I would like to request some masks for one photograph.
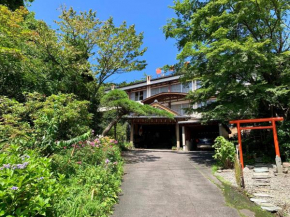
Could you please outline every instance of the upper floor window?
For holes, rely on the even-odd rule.
[[[171,92],[180,92],[187,93],[192,90],[192,82],[188,82],[184,84],[177,84],[171,85]]]
[[[146,95],[147,91],[139,91],[137,92],[132,92],[130,95],[130,99],[136,101],[141,101],[146,98]]]
[[[196,81],[196,89],[202,88],[201,87],[201,81]]]
[[[135,101],[139,101],[143,100],[143,91],[138,91],[140,92],[135,92]]]
[[[182,91],[183,93],[187,93],[192,90],[192,82],[188,82],[184,84],[182,84]]]
[[[151,91],[151,96],[161,93],[168,92],[169,88],[168,86],[163,86],[165,87],[152,88]]]

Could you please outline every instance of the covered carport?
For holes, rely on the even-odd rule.
[[[130,116],[126,118],[131,122],[130,129],[130,142],[134,144],[134,147],[139,148],[162,149],[170,149],[174,146],[180,146],[181,142],[181,128],[178,124],[179,121],[183,121],[188,119],[188,117],[180,116],[181,117],[176,116],[172,119],[162,117],[154,116],[156,117],[148,116]]]

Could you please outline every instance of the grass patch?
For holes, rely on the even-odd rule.
[[[219,167],[217,166],[219,165],[213,165],[212,168],[212,172],[214,175],[217,171]]]
[[[255,217],[273,217],[274,215],[266,211],[262,210],[260,206],[257,205],[250,201],[246,194],[246,192],[241,189],[238,188],[233,186],[228,182],[221,177],[217,175],[215,175],[220,182],[221,184],[214,183],[222,190],[227,205],[234,208],[238,210],[238,211],[241,216],[245,216],[239,211],[245,209],[249,210],[255,213]],[[213,166],[211,171],[215,171],[215,166]]]

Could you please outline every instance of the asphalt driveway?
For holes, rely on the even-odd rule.
[[[223,216],[232,217],[239,216],[236,210],[225,205],[224,198],[220,189],[207,178],[211,176],[210,168],[205,166],[205,164],[211,164],[211,152],[180,152],[165,150],[137,150],[135,151],[126,152],[126,159],[125,172],[119,204],[116,205],[113,217],[188,217],[190,216],[195,217],[212,216],[216,217]]]

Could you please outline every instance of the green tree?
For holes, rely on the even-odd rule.
[[[33,13],[28,13],[27,9],[22,8],[12,12],[6,7],[1,5],[0,12],[0,61],[0,95],[4,95],[10,98],[15,98],[21,102],[25,101],[25,97],[22,92],[37,92],[47,95],[62,93],[74,93],[79,99],[90,101],[90,112],[94,114],[93,128],[97,130],[97,122],[100,117],[97,113],[100,99],[104,90],[106,81],[111,75],[124,73],[135,70],[140,70],[144,69],[146,65],[145,61],[139,59],[145,52],[147,48],[141,49],[143,38],[143,33],[137,34],[134,25],[128,27],[125,22],[119,26],[114,26],[112,17],[105,21],[101,21],[96,17],[96,13],[92,11],[78,13],[71,9],[68,10],[64,9],[57,24],[59,25],[58,31],[51,29],[45,22],[36,20]]]
[[[173,115],[163,110],[158,109],[154,108],[149,105],[144,105],[138,102],[129,99],[127,94],[126,92],[121,90],[116,89],[107,93],[101,100],[101,106],[102,104],[104,110],[115,110],[114,118],[112,118],[112,120],[108,125],[102,132],[102,136],[105,136],[110,130],[120,119],[126,115],[133,114],[137,116],[144,115],[155,115],[162,116],[170,118],[173,118]]]
[[[289,120],[290,108],[290,91],[289,87],[290,81],[290,47],[289,38],[290,30],[289,15],[290,5],[289,0],[242,0],[186,0],[182,1],[176,0],[173,7],[178,17],[170,19],[164,29],[165,34],[167,38],[175,38],[180,52],[177,57],[181,63],[176,65],[184,72],[184,79],[200,79],[201,88],[189,95],[193,103],[204,102],[204,106],[196,110],[202,112],[204,117],[210,119],[217,119],[225,121],[230,119],[258,117],[281,116]],[[216,97],[216,103],[205,103],[211,97]],[[184,64],[189,60],[189,64]]]
[[[125,21],[118,27],[114,25],[112,17],[105,21],[101,21],[96,17],[96,13],[91,10],[87,12],[82,12],[79,14],[71,8],[67,10],[65,9],[60,17],[62,21],[58,22],[61,30],[60,35],[66,52],[71,53],[71,64],[75,64],[75,61],[83,61],[84,65],[87,65],[89,60],[89,67],[83,67],[88,71],[92,73],[97,79],[97,85],[96,89],[98,90],[105,81],[111,76],[115,74],[119,74],[136,70],[141,70],[145,68],[146,64],[145,60],[139,60],[138,58],[144,54],[147,48],[141,49],[141,45],[143,44],[143,33],[137,34],[134,25],[128,27]]]
[[[14,10],[21,8],[19,7],[26,5],[24,4],[30,2],[30,3],[34,1],[35,0],[0,0],[0,4],[7,6],[9,9]]]

